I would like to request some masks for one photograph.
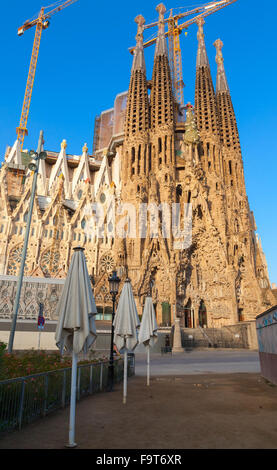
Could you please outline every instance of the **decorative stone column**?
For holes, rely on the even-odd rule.
[[[172,354],[177,353],[184,352],[184,348],[182,346],[181,335],[180,320],[181,319],[176,317],[175,320],[174,330],[173,343]]]

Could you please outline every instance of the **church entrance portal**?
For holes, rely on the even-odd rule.
[[[199,326],[203,328],[203,327],[207,327],[207,313],[205,305],[203,300],[201,300],[198,313],[198,318]]]
[[[194,318],[193,314],[192,309],[191,299],[189,299],[184,309],[184,324],[185,328],[193,328],[195,327],[194,322]]]

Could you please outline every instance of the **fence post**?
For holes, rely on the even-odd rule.
[[[101,362],[100,369],[100,391],[102,391],[103,387],[103,362]]]
[[[89,390],[90,388],[90,394],[92,394],[92,385],[93,369],[93,365],[90,365],[90,385]]]
[[[25,382],[23,378],[21,388],[20,404],[19,411],[18,421],[19,423],[19,430],[21,430],[22,425],[22,421],[24,405],[25,386]]]
[[[62,399],[62,405],[63,409],[65,407],[66,393],[66,368],[63,372],[63,382]]]
[[[45,416],[47,412],[47,406],[48,390],[48,372],[45,376],[44,385],[44,401],[43,416]]]

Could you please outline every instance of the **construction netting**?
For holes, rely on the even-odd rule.
[[[128,92],[123,92],[116,96],[114,104],[114,108],[107,110],[102,112],[101,115],[96,117],[94,130],[93,153],[108,147],[112,136],[120,134],[124,132],[124,126],[126,110]]]

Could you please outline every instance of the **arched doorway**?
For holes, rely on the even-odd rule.
[[[203,300],[201,300],[198,313],[198,318],[199,326],[203,328],[203,327],[207,327],[207,314],[206,307]]]
[[[191,305],[191,299],[189,299],[184,309],[184,324],[185,328],[193,328],[192,310]]]

